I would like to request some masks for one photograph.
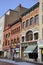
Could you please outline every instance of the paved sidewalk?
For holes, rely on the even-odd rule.
[[[6,59],[0,59],[0,62],[4,62],[9,63],[16,65],[29,65],[31,62],[32,65],[36,64],[37,65],[43,65],[43,63],[39,62],[27,61],[22,62],[18,62]]]
[[[10,60],[4,59],[0,59],[0,62],[4,62],[8,63],[6,62],[11,63],[15,65],[29,65],[27,64],[31,65],[29,63],[23,62],[17,62]],[[32,65],[33,65],[33,64],[32,63]]]

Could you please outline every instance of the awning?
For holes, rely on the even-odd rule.
[[[37,48],[37,45],[30,45],[24,50],[24,53],[33,53],[35,51],[36,52],[37,51],[36,48]],[[35,50],[36,50],[36,51]]]
[[[16,48],[16,50],[15,48],[16,52],[20,52],[20,48]]]
[[[21,47],[25,47],[29,45],[28,44],[24,42],[25,43],[21,43]]]

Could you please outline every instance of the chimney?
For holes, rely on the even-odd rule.
[[[19,7],[21,7],[21,4],[19,4]]]

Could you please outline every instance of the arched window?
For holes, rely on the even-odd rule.
[[[28,31],[26,34],[26,41],[34,40],[33,39],[33,32],[32,31]]]

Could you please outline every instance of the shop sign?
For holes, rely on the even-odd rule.
[[[22,48],[23,47],[28,46],[28,44],[26,43],[21,43]]]
[[[12,46],[12,48],[15,48],[16,47],[13,43]]]

